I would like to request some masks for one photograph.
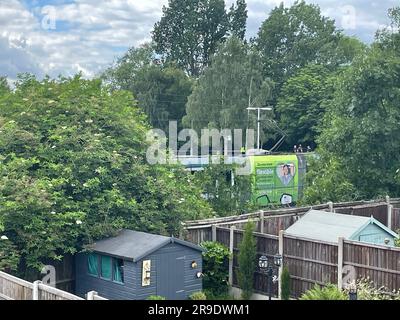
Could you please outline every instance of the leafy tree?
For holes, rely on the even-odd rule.
[[[282,271],[281,278],[281,299],[284,300],[289,300],[290,298],[290,275],[289,270],[287,266],[285,266]]]
[[[228,14],[229,21],[230,27],[230,34],[233,35],[242,40],[244,40],[246,32],[247,14],[247,5],[245,0],[237,0],[236,5],[234,4],[233,3]]]
[[[3,235],[1,240],[0,238],[0,271],[3,271],[8,273],[13,272],[14,272],[18,269],[18,265],[20,260],[20,254],[15,245],[8,239]]]
[[[315,285],[314,288],[309,290],[303,294],[300,298],[300,300],[348,300],[348,296],[343,292],[345,291],[339,290],[336,286],[332,284],[328,284],[328,285],[321,288],[319,285]]]
[[[155,24],[152,34],[154,43],[156,44],[156,52],[166,57],[167,61],[174,62],[192,76],[198,76],[201,72],[208,64],[209,60],[219,45],[225,38],[229,29],[228,15],[225,9],[225,0],[169,0],[168,7],[163,7],[163,14],[161,20]],[[233,12],[235,22],[240,28],[241,19]]]
[[[354,201],[362,198],[360,191],[353,185],[346,173],[346,168],[337,156],[323,153],[322,149],[318,149],[319,157],[315,159],[311,158],[308,158],[309,163],[308,164],[309,171],[306,175],[306,189],[303,197],[301,200],[301,204],[317,204],[326,203],[330,201],[334,202],[349,201]]]
[[[215,242],[204,242],[200,245],[206,250],[203,254],[203,275],[204,273],[203,284],[204,288],[207,292],[210,297],[217,297],[222,295],[226,295],[228,291],[228,266],[230,254],[229,249],[225,246],[219,243]]]
[[[133,93],[138,102],[138,106],[144,111],[152,127],[168,132],[169,121],[178,121],[178,129],[182,128],[181,121],[185,113],[185,107],[188,97],[192,91],[192,82],[186,74],[172,65],[168,66],[161,63],[155,63],[154,53],[152,45],[148,44],[139,48],[132,48],[110,68],[103,74],[103,78],[111,85],[113,89],[120,89],[127,90]]]
[[[6,77],[1,77],[0,75],[0,97],[10,92],[10,88],[8,84],[7,79]]]
[[[135,90],[134,81],[143,68],[152,66],[154,59],[154,45],[151,43],[146,43],[137,48],[132,47],[109,68],[102,74],[102,79],[115,90],[120,89],[134,92]]]
[[[286,141],[289,145],[296,145],[300,143],[304,145],[311,145],[315,148],[315,141],[325,110],[325,104],[333,95],[333,79],[330,71],[325,66],[312,64],[301,69],[284,84],[276,108],[277,112],[280,116],[279,122],[280,126],[287,136]]]
[[[148,165],[145,156],[148,145],[145,136],[149,128],[144,116],[135,105],[133,96],[125,91],[110,91],[102,86],[99,80],[84,80],[77,76],[71,79],[51,80],[47,78],[40,82],[30,75],[25,75],[17,82],[15,91],[0,101],[0,224],[19,256],[20,269],[23,273],[29,268],[41,268],[43,260],[59,259],[66,253],[74,253],[85,244],[108,235],[121,228],[129,228],[163,234],[178,234],[181,220],[210,216],[211,212],[206,202],[202,199],[200,190],[188,174],[179,167]]]
[[[241,214],[250,210],[253,209],[250,199],[251,181],[251,175],[235,175],[235,166],[231,165],[220,164],[216,165],[209,165],[202,171],[195,174],[199,185],[207,196],[208,202],[215,212],[220,216],[226,216],[236,214]]]
[[[256,241],[253,235],[254,228],[254,224],[252,222],[248,222],[245,227],[244,231],[243,238],[239,246],[238,263],[238,268],[237,273],[238,277],[239,285],[242,290],[242,298],[245,300],[249,300],[253,292],[254,278],[254,273],[256,270]]]
[[[291,7],[285,8],[283,4],[273,9],[270,15],[263,23],[254,42],[261,55],[264,66],[264,75],[271,77],[276,84],[275,93],[276,98],[279,94],[280,88],[284,82],[300,68],[304,67],[310,63],[317,63],[326,59],[323,53],[327,52],[327,48],[335,48],[340,38],[340,33],[336,30],[334,21],[321,15],[320,9],[317,5],[311,4],[306,4],[305,1],[296,1]]]
[[[400,116],[397,105],[399,94],[398,88],[400,84],[399,72],[400,68],[400,57],[391,50],[383,50],[379,48],[374,48],[365,56],[355,60],[352,66],[338,79],[338,88],[325,116],[322,131],[318,140],[322,152],[329,155],[323,158],[328,161],[332,157],[336,158],[339,166],[343,169],[341,175],[357,188],[363,198],[372,198],[387,195],[398,195],[400,190],[399,180],[395,172],[400,168],[399,147],[400,132],[397,120]]]
[[[244,43],[235,37],[232,37],[224,44],[219,48],[218,52],[213,58],[210,66],[199,79],[188,102],[186,110],[187,114],[183,120],[184,124],[199,131],[204,128],[228,129],[246,129],[249,124],[247,108],[250,100],[250,104],[254,107],[263,106],[270,93],[272,85],[270,81],[265,79],[262,75],[258,58]],[[254,115],[250,114],[250,121],[254,124]]]

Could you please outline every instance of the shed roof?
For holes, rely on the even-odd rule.
[[[125,229],[122,229],[117,236],[98,241],[91,246],[93,251],[126,259],[130,259],[135,262],[140,260],[146,256],[171,243],[176,243],[200,251],[204,251],[204,249],[194,244],[173,237],[169,237],[142,232]]]
[[[371,223],[375,224],[392,236],[397,237],[397,234],[372,217],[366,217],[342,214],[328,212],[315,210],[311,210],[285,231],[286,234],[335,243],[337,243],[340,236],[346,239],[350,239]]]

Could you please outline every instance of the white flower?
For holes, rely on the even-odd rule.
[[[76,220],[76,224],[79,225],[83,224],[82,223],[82,221],[80,220]]]
[[[92,119],[89,119],[85,120],[85,123],[93,123],[93,120]]]
[[[9,238],[7,236],[3,235],[0,237],[1,240],[8,240]]]
[[[57,147],[55,146],[54,144],[51,148],[53,149]]]
[[[52,213],[53,215],[57,213],[55,211],[51,211],[51,215]]]

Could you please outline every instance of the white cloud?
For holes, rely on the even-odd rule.
[[[79,71],[88,77],[95,76],[128,48],[150,40],[150,33],[154,24],[160,17],[162,13],[162,6],[167,4],[169,0],[76,0],[72,3],[63,4],[61,0],[54,0],[54,6],[41,7],[38,1],[30,1],[30,8],[25,7],[20,0],[0,0],[0,74],[6,74],[14,79],[18,72],[32,72],[40,76],[46,73],[52,76],[62,75],[71,75]],[[346,5],[353,5],[356,11],[356,26],[354,30],[348,30],[348,34],[357,34],[365,40],[371,40],[376,29],[387,23],[386,14],[387,9],[396,5],[396,0],[375,1],[367,3],[363,0],[315,0],[314,3],[320,4],[323,13],[335,18],[340,28],[344,13],[339,9]],[[247,0],[249,9],[248,36],[255,36],[259,27],[272,8],[282,2],[281,0]],[[41,24],[50,28],[52,20],[43,20],[43,15],[55,19],[55,30],[43,28]],[[284,0],[285,5],[291,5],[295,0]],[[235,0],[226,0],[228,6]]]

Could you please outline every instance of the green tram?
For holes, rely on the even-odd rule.
[[[272,204],[277,205],[291,206],[296,204],[298,200],[302,198],[305,181],[305,177],[307,170],[307,159],[313,155],[313,153],[295,153],[291,154],[277,154],[253,155],[230,157],[228,163],[233,163],[242,164],[247,163],[251,177],[252,184],[251,197],[253,202],[261,207],[267,206]],[[209,165],[210,157],[191,157],[189,156],[178,159],[188,170],[195,171],[202,170],[205,166]]]

